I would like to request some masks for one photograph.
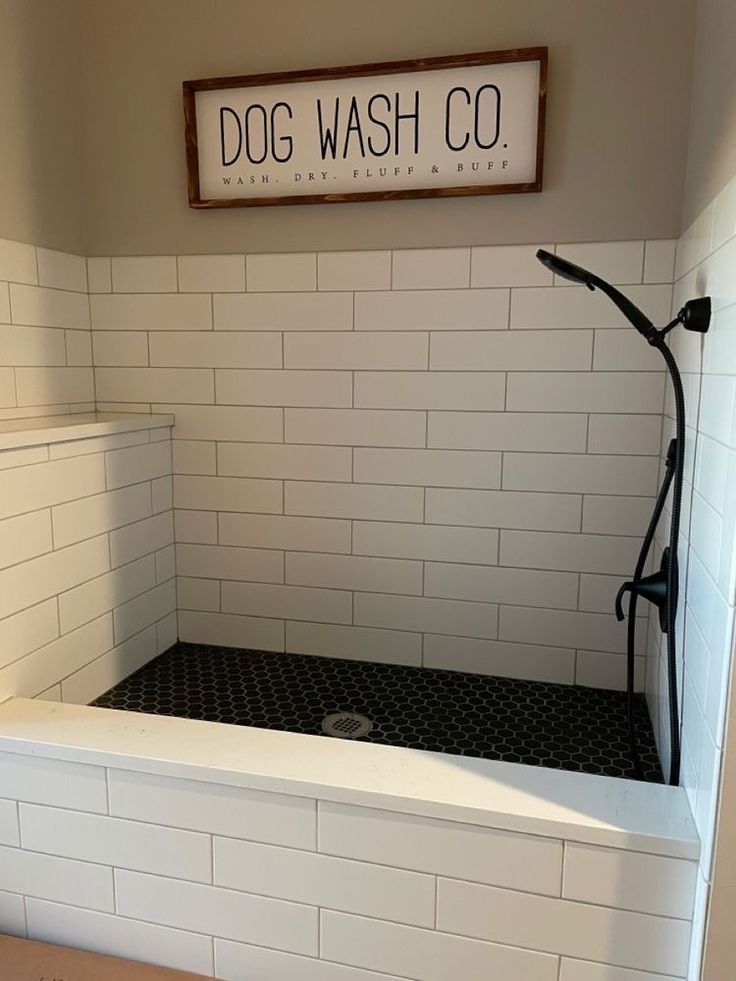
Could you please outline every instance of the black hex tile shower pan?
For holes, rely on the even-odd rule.
[[[625,693],[613,691],[440,670],[305,655],[227,648],[179,642],[91,703],[95,706],[325,736],[323,725],[334,735],[368,742],[619,777],[636,778],[629,756]],[[645,699],[637,696],[637,731],[643,779],[656,783],[663,780]]]

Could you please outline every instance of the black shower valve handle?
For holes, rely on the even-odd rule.
[[[627,592],[632,592],[635,585],[634,581],[627,581],[622,584],[616,596],[615,603],[615,613],[617,621],[621,622],[625,619],[626,615],[623,609],[623,598]]]
[[[666,548],[661,569],[656,572],[640,579],[624,582],[618,591],[615,602],[615,612],[618,622],[624,621],[626,615],[623,609],[623,597],[628,591],[633,595],[642,597],[656,606],[660,614],[660,622],[663,632],[667,633],[666,622],[663,616],[667,602],[667,569],[668,557]]]

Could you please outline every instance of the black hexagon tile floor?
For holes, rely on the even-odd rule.
[[[313,656],[216,647],[180,642],[94,701],[95,706],[321,735],[325,718],[336,713],[352,713],[368,718],[370,726],[350,718],[337,720],[337,730],[343,737],[356,732],[362,741],[635,779],[628,748],[625,695],[620,692],[439,670]],[[663,780],[645,699],[638,695],[636,713],[642,778],[655,783]]]

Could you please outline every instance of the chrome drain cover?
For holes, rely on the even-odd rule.
[[[347,739],[356,739],[369,733],[373,726],[371,720],[361,714],[350,712],[339,712],[331,714],[324,718],[322,725],[323,732],[332,737]]]

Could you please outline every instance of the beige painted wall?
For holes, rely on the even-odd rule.
[[[456,244],[673,237],[679,232],[689,105],[690,65],[694,13],[692,0],[455,0],[374,0],[363,4],[344,0],[286,0],[258,4],[241,0],[87,0],[88,114],[94,125],[86,146],[87,246],[93,254],[298,250],[452,245]],[[354,63],[547,43],[551,50],[546,190],[540,195],[266,208],[201,213],[187,208],[180,89],[184,78]]]
[[[0,237],[76,252],[82,251],[81,142],[82,109],[80,5],[76,0],[0,0]]]
[[[693,18],[693,0],[556,0],[525,0],[521,3],[455,0],[450,13],[441,0],[375,0],[370,4],[347,4],[342,0],[291,0],[261,5],[231,0],[0,0],[0,237],[97,254],[328,249],[558,240],[564,241],[673,236],[679,231]],[[542,195],[276,208],[197,214],[186,205],[180,89],[183,78],[324,65],[545,43],[551,48],[546,187]],[[697,140],[690,156],[694,175],[702,171]],[[727,0],[702,0],[706,7]]]
[[[736,41],[736,2],[732,0],[698,0],[692,98],[687,163],[687,174],[683,212],[683,231],[691,223],[736,173],[736,59],[733,54]]]

